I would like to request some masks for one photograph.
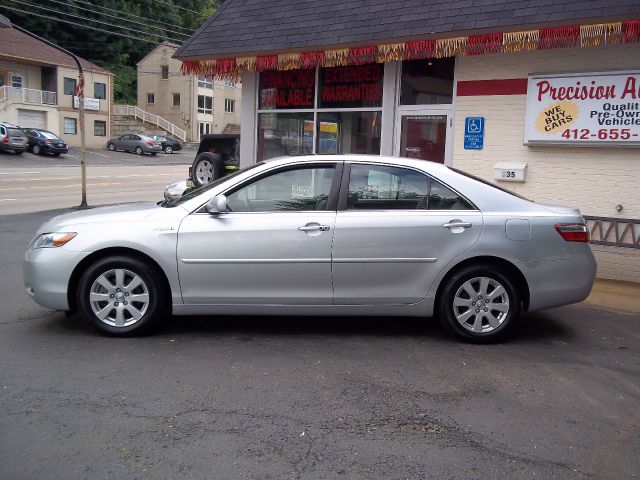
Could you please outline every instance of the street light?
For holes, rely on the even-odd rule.
[[[21,27],[12,23],[8,18],[0,14],[0,28],[13,28],[58,50],[72,57],[76,64],[79,71],[77,92],[79,112],[79,122],[81,146],[80,156],[81,172],[81,178],[82,190],[81,203],[79,207],[83,208],[87,207],[86,190],[85,143],[84,102],[84,75],[82,66],[77,56],[71,52]]]

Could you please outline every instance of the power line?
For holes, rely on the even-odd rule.
[[[152,25],[148,23],[139,22],[134,20],[125,19],[121,16],[111,15],[106,13],[100,12],[96,12],[84,7],[73,5],[57,0],[47,0],[50,2],[67,6],[72,6],[75,8],[91,13],[97,13],[104,16],[114,18],[128,22],[144,26],[161,30],[165,32],[169,32],[188,37],[190,34],[185,33],[172,30],[163,27]],[[82,2],[94,6],[88,2]],[[119,12],[120,14],[125,13],[123,12]]]
[[[1,7],[4,8],[25,14],[49,19],[93,30],[130,39],[133,40],[140,41],[157,45],[157,40],[152,40],[139,37],[135,37],[130,35],[107,30],[83,24],[46,15],[33,12],[30,12],[17,8],[4,5]]]
[[[172,7],[187,11],[193,13],[194,13],[200,16],[204,16],[205,14],[204,13],[193,10],[168,2],[160,0],[154,0],[158,3],[168,5]]]
[[[96,7],[109,11],[139,19],[173,27],[178,29],[185,30],[189,34],[193,33],[193,29],[171,24],[157,20],[151,19],[147,17],[141,16],[111,8],[102,6],[100,5],[96,5],[88,1],[84,0],[75,0],[76,3],[81,3]]]
[[[41,6],[20,0],[10,0],[10,1],[43,10],[49,13],[54,13],[60,15],[76,18],[81,20],[93,22],[99,24],[117,28],[141,34],[155,36],[160,37],[164,36],[152,32],[139,30],[121,26],[116,25],[106,22],[91,19],[77,15],[45,7],[41,7]],[[170,40],[181,44],[181,40],[177,40],[172,38],[166,37]],[[29,14],[34,14],[33,12],[29,12]]]

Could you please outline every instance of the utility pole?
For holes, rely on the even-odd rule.
[[[79,208],[88,208],[86,193],[86,157],[85,134],[84,109],[84,74],[82,66],[77,56],[71,52],[11,22],[8,18],[0,14],[0,28],[13,28],[25,34],[46,44],[51,47],[68,55],[75,61],[79,72],[78,80],[78,84],[75,92],[78,98],[79,120],[79,124],[81,148],[80,154],[81,176],[81,201]]]

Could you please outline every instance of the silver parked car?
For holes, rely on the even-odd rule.
[[[89,323],[108,334],[121,335],[145,330],[166,312],[176,315],[217,314],[438,316],[449,330],[472,342],[496,339],[510,327],[521,312],[580,302],[590,293],[596,269],[584,221],[577,209],[537,204],[442,165],[421,160],[360,156],[316,156],[278,159],[257,164],[192,191],[172,202],[127,204],[59,215],[40,227],[24,257],[24,279],[27,292],[42,306],[68,311],[78,310]]]
[[[161,142],[152,138],[152,137],[140,134],[126,134],[116,138],[110,139],[107,144],[107,149],[110,151],[115,151],[122,150],[128,152],[134,152],[139,155],[147,153],[154,155],[162,151],[162,147]]]

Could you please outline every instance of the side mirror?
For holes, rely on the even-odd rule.
[[[218,214],[223,213],[227,211],[227,200],[226,196],[221,194],[214,197],[208,201],[205,207],[208,212],[212,214]]]

